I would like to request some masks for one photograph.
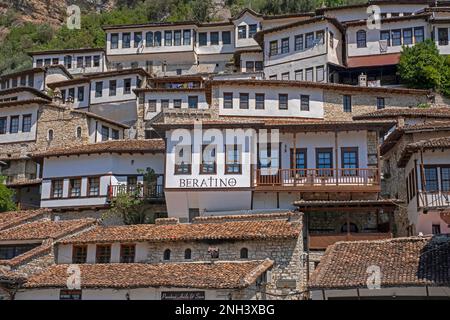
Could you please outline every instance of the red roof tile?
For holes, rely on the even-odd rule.
[[[38,210],[19,211],[15,211],[0,213],[0,230],[2,230],[16,226],[42,217],[45,214],[51,211],[44,209],[36,209]]]
[[[378,66],[395,65],[399,63],[400,59],[400,53],[395,53],[391,54],[376,55],[364,56],[359,56],[349,57],[347,60],[347,67],[350,68],[365,67]]]

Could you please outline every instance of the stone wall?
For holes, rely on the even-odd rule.
[[[316,233],[325,232],[340,233],[342,227],[347,223],[347,214],[344,212],[315,212],[309,215],[309,225],[310,231]],[[377,216],[375,212],[364,212],[362,208],[360,212],[353,212],[349,213],[349,221],[357,226],[358,232],[369,231],[376,232],[377,226]],[[378,215],[378,223],[380,224],[389,222],[389,218],[388,214],[384,213]]]
[[[386,108],[405,107],[415,107],[422,103],[427,103],[428,99],[426,95],[400,94],[395,94],[360,92],[356,93],[352,92],[347,93],[352,96],[352,112],[343,112],[343,93],[338,91],[324,90],[324,116],[325,120],[342,121],[351,121],[353,116],[359,115],[375,111],[377,110],[377,97],[381,97],[385,98],[385,104]]]

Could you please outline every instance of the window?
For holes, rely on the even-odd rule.
[[[357,39],[357,48],[363,48],[367,47],[367,35],[366,31],[362,30],[359,30],[356,35]]]
[[[84,58],[83,56],[79,56],[78,58],[77,56],[77,68],[83,68],[84,66]]]
[[[31,130],[32,119],[32,115],[30,114],[26,114],[28,115],[23,115],[22,122],[22,132],[30,132]]]
[[[378,110],[386,108],[385,107],[385,98],[381,97],[377,97],[377,108]]]
[[[332,48],[334,48],[334,33],[330,31],[329,32],[329,46]]]
[[[243,39],[247,38],[247,26],[239,26],[238,29],[238,39]]]
[[[222,34],[222,43],[223,45],[227,45],[231,44],[231,32],[229,31],[223,31]]]
[[[131,37],[130,33],[123,33],[122,40],[122,48],[130,48],[130,45]]]
[[[305,169],[307,169],[307,149],[291,149],[291,168],[296,169],[297,174],[304,176],[306,172],[305,173]],[[294,156],[294,150],[295,152],[295,159]]]
[[[332,149],[330,148],[317,148],[316,151],[316,168],[319,169],[318,174],[320,176],[332,176],[332,172],[333,164],[333,158]]]
[[[93,59],[94,63],[94,67],[99,67],[100,65],[100,57],[101,56],[97,55],[96,56],[95,55]]]
[[[41,59],[37,59],[36,62],[36,67],[38,67],[38,68],[43,66],[43,60]]]
[[[80,197],[81,195],[81,179],[79,178],[75,178],[77,179],[69,179],[69,197],[75,198],[76,197]]]
[[[153,47],[153,32],[150,31],[146,33],[146,47]]]
[[[357,169],[358,167],[358,149],[359,148],[356,147],[352,148],[342,148],[341,151],[341,165],[343,169]],[[356,176],[357,174],[356,170],[344,170],[343,175],[346,176]]]
[[[325,34],[323,30],[321,30],[316,32],[316,38],[317,44],[324,44],[325,39],[324,34]]]
[[[52,129],[49,129],[48,132],[48,138],[47,136],[48,141],[52,141],[54,137],[54,133]]]
[[[11,116],[10,119],[10,129],[9,131],[12,135],[14,133],[18,133],[19,129],[19,116]]]
[[[117,88],[117,81],[115,80],[110,80],[109,83],[109,96],[116,96]]]
[[[269,78],[271,80],[277,80],[277,75],[276,74],[274,75],[270,75]]]
[[[90,177],[89,179],[88,177],[88,182],[87,195],[92,197],[95,196],[99,196],[100,188],[100,178],[98,177]]]
[[[0,134],[6,134],[7,126],[7,118],[5,117],[1,117],[0,120]]]
[[[351,96],[349,95],[344,95],[343,98],[343,111],[346,112],[352,112],[352,103]]]
[[[199,34],[199,46],[206,46],[207,44],[207,34],[206,32],[202,32],[200,33]]]
[[[184,255],[184,259],[186,260],[188,260],[192,259],[192,253],[191,248],[190,250],[189,248],[185,250]]]
[[[68,97],[69,101],[72,101],[73,103],[75,96],[75,88],[70,88],[68,91]]]
[[[440,224],[433,224],[432,227],[432,234],[435,235],[440,235],[441,233],[441,231]]]
[[[269,56],[276,56],[278,53],[278,41],[271,41],[270,44],[269,52]]]
[[[413,38],[412,29],[410,28],[408,29],[403,29],[403,44],[405,45],[409,45],[413,44]]]
[[[181,46],[182,40],[182,34],[181,30],[175,30],[174,33],[174,46]]]
[[[165,99],[164,99],[162,100],[161,101],[161,109],[168,109],[169,107],[169,100]]]
[[[158,31],[154,33],[154,46],[157,47],[161,46],[161,42],[162,36],[160,31]]]
[[[437,167],[426,167],[424,168],[425,174],[425,188],[427,192],[437,192],[438,190],[438,182]]]
[[[281,76],[281,80],[289,81],[288,80],[290,79],[290,75],[289,72],[285,72],[287,73],[282,73]]]
[[[142,32],[134,32],[134,48],[138,48],[140,46],[142,39]]]
[[[88,68],[92,67],[92,57],[90,56],[86,56],[85,59],[85,67],[89,67]]]
[[[261,61],[256,61],[255,64],[255,71],[263,71],[263,62]]]
[[[289,38],[285,38],[281,40],[281,52],[282,54],[286,54],[289,53]]]
[[[170,260],[171,253],[170,249],[166,249],[163,254],[163,260],[167,261]]]
[[[306,70],[306,81],[310,81],[310,82],[314,81],[313,76],[314,70],[313,68],[309,68],[307,69]]]
[[[287,110],[288,108],[288,94],[279,94],[279,109],[282,110]]]
[[[30,74],[28,77],[28,86],[30,87],[34,87],[34,74]]]
[[[246,248],[242,248],[240,251],[240,258],[243,259],[248,259],[248,249]]]
[[[175,170],[175,174],[190,174],[191,172],[191,157],[192,153],[191,150],[189,146],[180,146],[180,145],[176,147],[176,159]]]
[[[85,245],[74,245],[72,249],[72,263],[75,264],[85,264],[87,261],[87,251],[88,247]]]
[[[188,99],[188,108],[195,109],[199,108],[198,107],[198,96],[189,96]]]
[[[415,43],[420,43],[424,41],[424,27],[415,27],[414,30],[414,39]]]
[[[223,108],[226,109],[232,109],[233,107],[233,93],[224,93],[224,103]]]
[[[180,109],[182,105],[182,100],[180,99],[176,99],[173,101],[174,107],[175,108],[176,108]]]
[[[210,45],[218,45],[219,43],[219,32],[211,32],[210,35]]]
[[[250,24],[249,27],[249,38],[253,38],[256,33],[257,33],[257,24]]]
[[[131,94],[131,79],[127,78],[129,79],[124,79],[124,94]]]
[[[301,95],[300,98],[301,105],[300,106],[300,110],[303,111],[310,111],[310,96],[308,95]]]
[[[390,46],[390,31],[381,31],[380,34],[380,40],[384,41],[384,39],[387,43],[387,46]]]
[[[44,60],[44,65],[46,66],[50,66],[51,64],[51,60],[52,59],[48,58]]]
[[[295,36],[295,51],[302,51],[303,49],[303,37],[304,39],[303,35],[299,35]]]
[[[246,61],[246,72],[253,72],[254,70],[254,61]]]
[[[314,45],[314,33],[307,33],[305,37],[305,43],[306,49],[312,48]]]
[[[51,187],[52,191],[51,194],[51,198],[62,198],[63,196],[63,180],[53,180],[52,183]]]
[[[95,85],[95,97],[102,97],[103,89],[103,82],[96,82]]]
[[[83,102],[84,100],[84,87],[78,87],[78,100],[79,102]]]
[[[72,57],[70,56],[65,56],[64,59],[64,65],[67,69],[71,69],[72,67]]]
[[[149,105],[148,112],[157,112],[157,100],[149,100]]]
[[[257,109],[261,110],[265,109],[265,94],[263,93],[256,93],[255,96],[255,109]]]
[[[325,73],[324,70],[324,66],[320,66],[316,67],[316,81],[319,82],[323,82],[325,78],[324,73]]]
[[[401,46],[402,44],[401,34],[401,30],[400,29],[398,30],[393,30],[391,31],[392,35],[392,46]]]
[[[240,109],[249,109],[249,94],[247,93],[240,93],[240,104],[239,102]]]
[[[97,245],[96,248],[96,263],[110,263],[111,255],[111,246],[109,245]]]
[[[18,83],[17,80],[17,78],[13,78],[12,81],[12,88],[16,88]]]
[[[60,290],[60,300],[82,300],[82,291],[80,290]]]
[[[450,191],[450,167],[441,167],[441,191],[448,192]]]
[[[124,245],[121,245],[120,250],[120,263],[134,263],[135,261],[135,245],[133,244],[129,244]]]
[[[225,174],[240,174],[241,172],[241,162],[240,158],[241,154],[241,150],[240,146],[236,145],[226,145],[226,157],[225,170]]]
[[[117,49],[118,47],[119,39],[119,35],[116,33],[112,34],[111,35],[111,44],[110,48],[113,49]]]
[[[212,145],[203,145],[202,150],[202,162],[200,166],[200,174],[216,174],[216,146]]]
[[[167,46],[171,46],[173,45],[172,40],[172,31],[165,31],[164,34],[164,45]]]
[[[26,76],[22,76],[21,78],[20,76],[20,85],[22,86],[26,86]]]
[[[112,129],[111,132],[111,136],[112,140],[119,140],[119,131],[115,129]]]
[[[103,126],[102,124],[101,131],[102,141],[108,141],[109,139],[109,127]]]
[[[183,33],[183,45],[191,45],[191,30],[184,30]]]
[[[439,45],[448,45],[448,28],[438,28],[438,39]]]
[[[295,80],[299,81],[303,81],[303,70],[296,70],[295,73]]]

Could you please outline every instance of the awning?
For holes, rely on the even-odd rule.
[[[366,67],[385,66],[395,65],[399,63],[400,57],[400,53],[395,53],[391,54],[375,55],[365,56],[361,56],[349,57],[347,60],[347,67],[350,68]]]

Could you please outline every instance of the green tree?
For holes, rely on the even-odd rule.
[[[422,43],[417,44],[411,47],[403,47],[398,67],[398,71],[403,83],[412,88],[441,90],[446,88],[445,87],[448,76],[448,65],[445,61],[445,58],[439,54],[439,51],[436,45],[432,40],[428,39]]]
[[[13,200],[14,194],[14,193],[11,189],[7,188],[5,184],[4,185],[5,178],[2,176],[0,176],[0,212],[12,211],[16,210],[16,206]]]

